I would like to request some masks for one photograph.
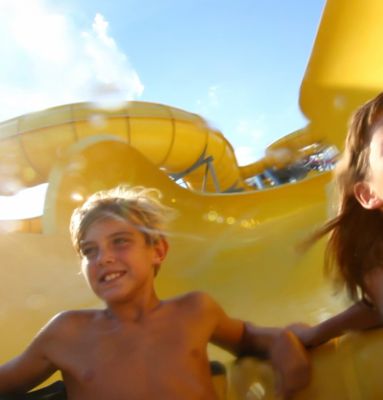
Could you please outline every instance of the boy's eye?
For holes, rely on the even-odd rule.
[[[119,245],[123,245],[128,243],[129,241],[130,240],[124,237],[118,237],[113,240],[113,241],[114,244]]]
[[[95,247],[86,247],[82,249],[81,250],[82,255],[88,258],[89,258],[97,254],[97,248]]]

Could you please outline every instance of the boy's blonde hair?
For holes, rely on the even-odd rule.
[[[151,245],[157,242],[162,235],[163,238],[165,226],[174,215],[175,211],[171,208],[166,206],[161,203],[161,192],[153,188],[145,188],[140,186],[130,187],[127,185],[121,185],[113,189],[97,192],[87,199],[85,203],[73,212],[70,223],[70,232],[73,245],[79,255],[81,255],[80,244],[91,224],[104,218],[109,218],[122,219],[130,222],[143,233],[146,243]]]

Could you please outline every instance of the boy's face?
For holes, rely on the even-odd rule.
[[[82,270],[92,290],[107,303],[134,300],[153,290],[154,266],[160,264],[166,256],[167,250],[167,242],[162,238],[156,244],[150,245],[146,243],[144,235],[133,225],[129,222],[121,219],[106,218],[97,221],[90,225],[80,245],[82,261]]]

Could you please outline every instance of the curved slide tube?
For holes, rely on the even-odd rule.
[[[184,177],[192,189],[201,190],[203,183],[205,191],[226,191],[243,189],[245,185],[241,177],[232,146],[219,131],[212,128],[198,115],[189,113],[176,108],[153,103],[129,102],[116,109],[107,111],[85,103],[62,106],[16,118],[0,124],[0,175],[1,179],[0,194],[8,194],[18,188],[27,187],[46,182],[53,165],[65,153],[65,149],[83,139],[97,135],[116,136],[141,152],[157,166],[172,175]],[[214,173],[207,173],[206,168],[211,168]]]

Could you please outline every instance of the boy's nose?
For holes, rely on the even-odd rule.
[[[113,252],[108,249],[100,249],[98,254],[97,261],[100,264],[106,264],[113,263],[115,260],[115,256]]]

